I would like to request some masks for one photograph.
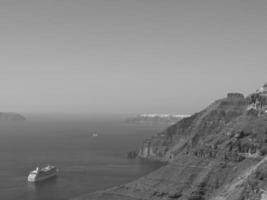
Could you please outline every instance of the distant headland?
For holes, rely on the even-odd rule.
[[[136,116],[132,117],[129,118],[125,120],[125,122],[130,123],[140,124],[144,123],[159,124],[168,124],[170,125],[176,123],[182,119],[190,116],[191,115],[173,114],[162,114],[154,113],[152,114],[140,114]]]
[[[26,117],[18,113],[8,112],[0,112],[0,122],[3,121],[11,121],[9,122],[14,121],[19,121],[26,120]]]

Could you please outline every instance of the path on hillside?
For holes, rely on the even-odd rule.
[[[252,167],[246,170],[240,176],[233,180],[230,185],[226,185],[228,186],[223,190],[222,194],[218,194],[220,195],[214,198],[216,199],[213,200],[226,200],[230,198],[231,196],[236,195],[236,189],[243,184],[252,173],[255,172],[260,165],[267,161],[267,156],[262,159],[262,160]]]

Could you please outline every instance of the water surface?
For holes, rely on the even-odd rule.
[[[165,128],[161,126],[141,125],[134,125],[122,123],[120,119],[109,118],[79,117],[80,118],[70,117],[65,118],[57,117],[30,117],[26,122],[18,122],[10,124],[4,123],[0,123],[0,199],[11,200],[15,199],[44,200],[50,200],[67,199],[87,193],[117,185],[129,182],[158,168],[162,164],[127,159],[125,154],[129,151],[136,150],[143,140]],[[58,177],[38,184],[28,183],[26,180],[28,173],[37,166],[42,166],[49,164],[57,166],[60,169]],[[100,135],[97,137],[91,137],[96,131]]]

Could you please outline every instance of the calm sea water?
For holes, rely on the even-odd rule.
[[[161,166],[159,163],[143,162],[139,160],[128,160],[125,155],[129,151],[136,150],[143,140],[148,137],[165,128],[161,126],[141,125],[133,125],[122,123],[120,119],[116,120],[107,118],[81,117],[67,117],[63,119],[60,117],[38,116],[40,117],[30,117],[27,121],[8,124],[4,123],[0,123],[0,199],[11,200],[17,199],[38,200],[52,200],[67,199],[128,182],[148,173]],[[28,173],[37,166],[42,166],[49,164],[57,166],[60,170],[57,178],[37,184],[28,183],[26,180]],[[94,132],[98,133],[99,137],[91,137]]]

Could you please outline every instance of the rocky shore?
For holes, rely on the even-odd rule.
[[[140,158],[144,159],[168,162],[167,165],[133,182],[106,190],[82,196],[74,199],[105,200],[184,200],[266,200],[267,192],[267,114],[266,110],[267,106],[267,98],[265,89],[264,88],[246,97],[239,93],[230,93],[224,98],[216,101],[205,109],[169,127],[164,131],[145,141],[142,145],[138,154]]]

